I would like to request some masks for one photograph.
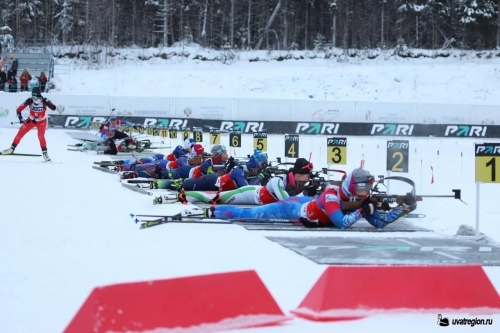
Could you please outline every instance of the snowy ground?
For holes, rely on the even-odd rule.
[[[192,60],[197,53],[207,57],[216,57],[213,50],[185,49],[192,54],[187,58],[177,57],[167,60],[152,58],[146,61],[137,60],[137,56],[148,57],[156,53],[183,52],[179,47],[166,50],[138,49],[117,50],[122,55],[113,59],[111,64],[98,70],[88,70],[88,63],[58,58],[58,64],[70,64],[71,70],[69,75],[65,74],[56,75],[53,81],[56,86],[54,93],[73,94],[142,96],[272,98],[365,101],[452,103],[483,104],[500,104],[499,84],[500,80],[500,58],[487,59],[474,57],[461,57],[458,51],[448,58],[428,59],[379,58],[372,60],[353,58],[314,59],[248,62],[253,58],[266,59],[279,56],[287,56],[286,52],[237,52],[239,60],[230,65],[223,64],[219,61]],[[312,56],[311,52],[296,51],[290,54],[297,56]],[[63,73],[67,68],[56,66],[56,73]],[[317,56],[324,57],[324,53]]]
[[[89,166],[104,157],[66,151],[66,145],[75,142],[62,130],[49,130],[46,135],[51,159],[62,164],[44,164],[36,157],[0,157],[1,172],[0,177],[2,211],[0,226],[0,332],[19,333],[31,332],[44,333],[61,332],[69,322],[94,287],[102,285],[228,271],[255,269],[285,312],[296,308],[325,268],[263,237],[269,235],[300,237],[296,232],[247,231],[236,225],[167,225],[141,231],[129,218],[130,213],[149,213],[172,212],[172,207],[152,205],[151,198],[121,187],[116,176],[94,170]],[[442,234],[454,234],[461,224],[474,225],[474,194],[472,143],[464,140],[423,140],[411,143],[417,150],[410,165],[410,175],[419,185],[418,192],[422,194],[449,194],[451,188],[462,188],[467,206],[453,199],[429,200],[422,202],[416,212],[428,215],[417,224],[435,229]],[[316,323],[295,319],[281,326],[248,330],[241,332],[344,332],[400,332],[403,326],[405,332],[442,332],[435,315],[373,316],[364,320],[333,323]],[[357,166],[364,153],[365,167],[375,175],[384,173],[385,153],[379,148],[381,141],[350,139],[348,170]],[[482,231],[500,241],[500,229],[498,225],[497,188],[485,185],[482,195]],[[31,132],[24,139],[18,149],[18,153],[38,153],[40,148],[35,133]],[[0,147],[8,147],[17,130],[0,129]],[[486,267],[485,272],[500,291],[500,267]],[[493,326],[476,326],[474,331],[497,332],[500,319],[498,315],[483,317],[494,319]],[[313,147],[312,136],[301,138],[301,145]],[[319,167],[324,158],[313,151],[314,164]],[[431,185],[429,165],[434,165],[435,183]],[[471,329],[466,326],[454,326],[453,331],[461,332]],[[283,142],[272,143],[278,138],[270,136],[270,146],[279,147]],[[269,152],[272,159],[282,152],[277,149]],[[251,147],[250,138],[242,147]],[[449,315],[450,319],[468,315]],[[384,236],[370,233],[371,237]],[[351,233],[341,236],[356,236]],[[434,153],[441,150],[439,157]]]

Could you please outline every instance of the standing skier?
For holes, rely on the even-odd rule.
[[[47,147],[45,137],[45,132],[47,124],[46,113],[47,106],[52,110],[56,110],[56,106],[49,100],[41,95],[40,87],[34,87],[32,91],[32,97],[29,98],[22,104],[16,110],[19,120],[22,125],[19,130],[10,148],[0,153],[5,155],[12,154],[26,133],[30,131],[32,128],[36,127],[38,131],[38,136],[44,160],[46,162],[50,161],[47,151]],[[21,112],[27,107],[29,107],[29,114],[27,119],[23,119]]]

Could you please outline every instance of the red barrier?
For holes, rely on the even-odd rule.
[[[153,281],[121,284],[95,288],[65,330],[64,333],[101,332],[133,332],[160,329],[194,329],[210,332],[258,326],[272,325],[288,319],[283,313],[255,271],[242,271]]]
[[[327,268],[297,309],[290,312],[300,317],[312,320],[345,320],[362,318],[372,314],[398,312],[425,312],[440,313],[436,310],[449,312],[473,312],[479,314],[500,313],[500,297],[492,284],[480,266],[332,266]]]

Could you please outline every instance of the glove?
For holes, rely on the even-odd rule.
[[[259,173],[258,177],[262,180],[264,181],[268,181],[271,177],[270,173],[266,171]]]
[[[392,209],[391,208],[389,204],[390,203],[384,202],[383,202],[380,207],[380,209],[384,211],[388,211]]]
[[[416,200],[415,196],[411,193],[407,193],[401,205],[405,208],[410,210],[414,210],[416,207]]]
[[[16,114],[18,115],[18,118],[20,123],[24,123],[25,122],[21,113]]]
[[[236,162],[235,162],[233,157],[230,157],[226,163],[226,165],[225,169],[226,173],[230,172],[236,165]]]
[[[364,216],[368,215],[372,215],[375,211],[375,206],[373,202],[371,201],[370,197],[368,197],[362,201],[361,208],[363,215]]]
[[[312,197],[316,195],[317,193],[317,186],[311,186],[311,185],[307,187],[306,188],[304,191],[304,195],[310,197]]]
[[[302,217],[298,220],[305,226],[303,227],[310,228],[319,228],[320,226],[318,222],[313,222],[306,218]]]
[[[42,101],[45,105],[47,102],[47,98],[43,97],[42,96]],[[41,98],[41,95],[40,96]]]

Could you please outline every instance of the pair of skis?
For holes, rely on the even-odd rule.
[[[166,215],[139,215],[129,214],[135,223],[140,223],[140,229],[144,229],[168,223],[191,223],[214,224],[226,224],[265,225],[299,226],[304,226],[299,220],[277,219],[266,219],[268,220],[260,219],[229,219],[221,220],[214,217],[207,217],[205,211],[209,209],[201,209],[201,213],[194,213],[189,210],[185,211],[184,214],[180,213],[168,216]],[[148,219],[139,219],[142,217],[146,217]],[[200,208],[196,208],[192,210],[200,210]]]
[[[298,226],[305,227],[299,220],[289,219],[248,219],[240,218],[220,220],[214,217],[207,217],[208,208],[204,208],[201,213],[192,213],[191,211],[187,211],[187,215],[183,215],[180,213],[173,215],[139,215],[129,214],[135,223],[140,223],[140,229],[143,229],[168,223],[186,223],[217,224],[234,224],[257,225],[270,225],[293,226]],[[401,217],[405,218],[425,218],[425,214],[416,214],[410,213]],[[335,229],[335,227],[319,226],[317,227]],[[193,208],[196,210],[200,210],[200,208]]]
[[[40,157],[43,155],[39,154],[29,154],[19,153],[3,154],[0,152],[0,156],[18,156],[35,157]]]
[[[40,157],[43,155],[37,154],[30,154],[20,153],[2,154],[0,151],[0,156],[12,156],[29,157]],[[61,162],[53,162],[53,161],[49,159],[48,161],[42,161],[40,162],[44,163],[61,164]]]

